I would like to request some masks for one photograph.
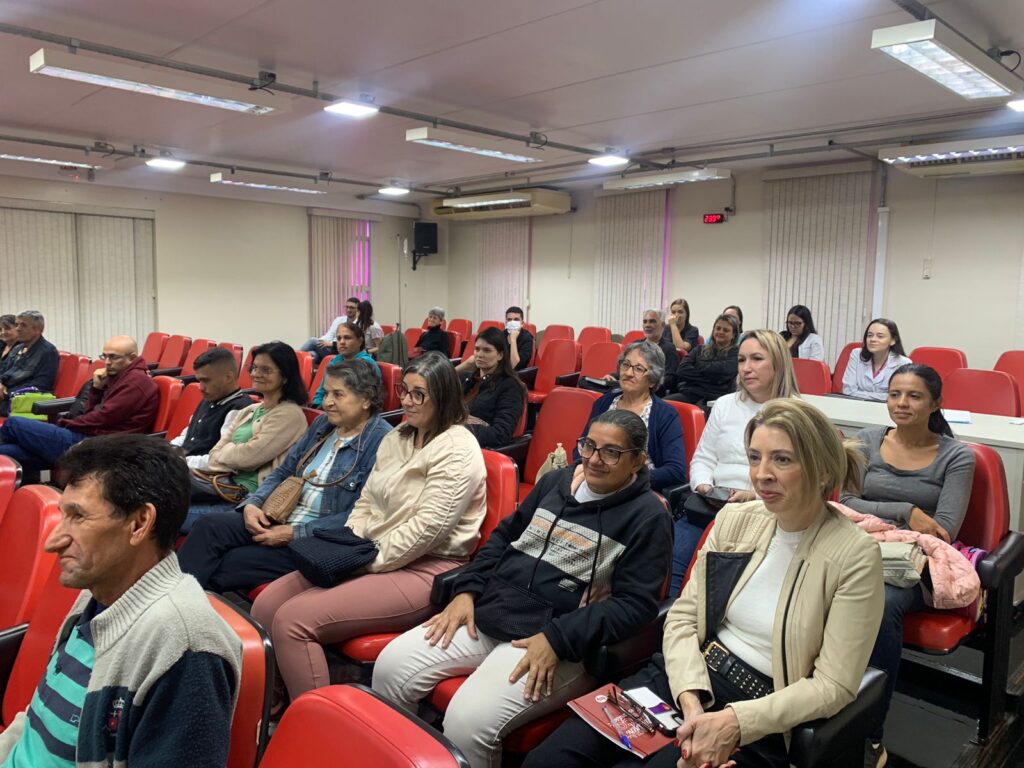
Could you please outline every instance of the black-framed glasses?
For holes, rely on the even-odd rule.
[[[603,463],[609,466],[613,466],[617,464],[624,453],[629,453],[641,450],[636,448],[624,449],[612,446],[603,446],[599,448],[593,440],[586,438],[580,438],[577,442],[577,447],[582,457],[587,458],[591,458],[596,452]]]
[[[650,734],[655,734],[655,726],[650,720],[645,711],[630,700],[625,695],[619,696],[615,688],[613,687],[608,689],[608,698],[619,711],[631,721],[642,728],[646,732]]]
[[[650,370],[641,364],[633,364],[623,359],[619,364],[619,368],[621,372],[632,372],[639,376],[646,376]]]
[[[404,383],[400,382],[395,385],[395,392],[401,401],[408,396],[413,405],[421,406],[428,397],[427,393],[421,390],[415,389],[409,390]]]

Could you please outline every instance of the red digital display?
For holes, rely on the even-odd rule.
[[[703,223],[708,224],[720,224],[726,222],[726,216],[722,213],[707,213],[703,215]]]

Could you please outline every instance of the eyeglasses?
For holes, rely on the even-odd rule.
[[[278,369],[268,366],[263,366],[251,365],[249,369],[250,375],[257,374],[264,376],[269,376],[274,374]]]
[[[655,726],[652,724],[644,711],[631,701],[623,694],[621,697],[617,694],[616,689],[613,687],[608,690],[608,699],[631,721],[640,727],[646,732],[650,734],[655,734]]]
[[[803,326],[804,322],[801,320],[797,320],[795,321],[787,321],[787,326],[796,327]]]
[[[422,405],[428,397],[427,393],[421,390],[415,389],[410,390],[402,383],[397,383],[394,390],[401,401],[408,396],[413,405]]]
[[[577,446],[581,456],[590,459],[596,452],[603,463],[609,466],[613,466],[617,464],[624,453],[629,453],[641,450],[636,448],[628,449],[623,449],[611,446],[603,446],[598,448],[595,442],[589,438],[580,438],[577,442]]]
[[[122,354],[105,353],[101,353],[98,357],[98,359],[103,360],[107,362],[115,362],[122,359],[128,357],[128,355]]]
[[[623,372],[632,372],[639,376],[644,376],[649,373],[649,369],[640,364],[632,364],[625,360],[622,360],[619,365],[619,370]]]

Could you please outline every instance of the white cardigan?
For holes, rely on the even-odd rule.
[[[737,391],[717,399],[692,459],[690,467],[690,486],[694,489],[703,484],[726,487],[736,490],[750,490],[749,468],[744,445],[744,431],[749,420],[760,411],[763,405],[748,398],[741,400]]]

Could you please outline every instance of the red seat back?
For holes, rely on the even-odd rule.
[[[582,329],[577,340],[583,350],[584,354],[591,345],[598,343],[611,341],[611,332],[608,328],[592,326],[587,326]]]
[[[172,414],[167,423],[167,441],[172,440],[186,430],[197,408],[204,399],[198,383],[193,382],[184,387],[179,397]]]
[[[45,571],[43,588],[40,592],[36,609],[20,647],[9,677],[2,704],[2,724],[9,725],[17,713],[26,709],[46,669],[59,629],[78,595],[78,591],[60,586],[60,566],[54,563]]]
[[[191,344],[182,366],[180,375],[185,376],[190,376],[195,374],[194,365],[196,359],[203,354],[216,346],[212,340],[206,339],[196,339]]]
[[[537,329],[535,324],[527,322],[523,322],[523,329],[527,331],[536,339],[537,335]],[[504,328],[504,324],[500,327]]]
[[[157,362],[157,368],[177,368],[182,366],[191,346],[191,340],[189,337],[180,335],[173,335],[169,337]],[[152,361],[147,359],[147,363]]]
[[[240,345],[228,342],[222,342],[216,346],[218,346],[227,349],[232,352],[234,358],[235,356],[236,364],[240,370],[241,367],[243,347]]]
[[[623,342],[623,347],[632,343],[645,340],[645,333],[641,330],[631,330],[624,335]]]
[[[159,403],[156,415],[151,429],[153,433],[166,431],[181,395],[183,387],[183,383],[180,379],[168,376],[155,376],[153,380],[157,387]]]
[[[449,342],[449,357],[453,358],[461,356],[462,344],[462,335],[449,329],[446,332]]]
[[[489,536],[502,520],[514,513],[517,504],[518,480],[515,462],[508,456],[493,451],[482,449],[486,473],[486,514],[480,528],[480,539],[476,548],[476,552],[485,544]]]
[[[463,350],[462,358],[462,362],[466,362],[468,360],[473,358],[475,353],[475,345],[476,335],[469,335],[466,341],[466,344]]]
[[[232,721],[227,768],[255,768],[267,742],[274,669],[272,650],[268,635],[250,616],[232,605],[219,595],[208,593],[210,604],[241,641],[242,649],[241,678],[239,682],[237,703]]]
[[[424,332],[422,328],[408,328],[404,331],[405,339],[406,337],[407,348],[410,352],[415,348],[420,337]]]
[[[685,458],[688,467],[701,437],[706,421],[703,410],[699,407],[692,404],[667,400],[668,404],[675,408],[679,416],[683,433]]]
[[[1024,350],[1010,350],[1001,354],[993,369],[1008,374],[1013,377],[1017,384],[1019,394],[1024,398]],[[1024,401],[1021,404],[1021,410],[1024,414]]]
[[[448,324],[448,330],[459,333],[464,338],[468,338],[472,333],[472,322],[467,319],[456,318],[451,320]]]
[[[395,389],[396,385],[401,381],[401,367],[390,363],[382,362],[378,364],[380,368],[382,377],[383,397],[383,408],[384,412],[396,410],[401,407],[398,395]]]
[[[0,561],[3,565],[0,571],[0,628],[7,628],[30,620],[51,569],[57,561],[56,554],[43,552],[43,544],[59,521],[59,492],[49,486],[33,485],[20,488],[11,497],[0,525]]]
[[[485,320],[480,323],[477,329],[477,335],[478,335],[488,328],[496,328],[504,330],[506,324],[502,321],[492,320]]]
[[[312,690],[299,696],[285,712],[259,768],[367,768],[468,768],[469,764],[459,750],[441,735],[417,718],[399,711],[370,690],[361,686],[335,685]]]
[[[548,395],[538,414],[527,456],[523,476],[525,482],[534,483],[538,469],[558,443],[562,444],[567,456],[571,456],[573,449],[587,422],[594,402],[600,395],[596,392],[574,388],[556,387]]]
[[[77,396],[78,392],[88,375],[90,361],[88,357],[76,354],[60,353],[60,360],[57,377],[54,384],[53,393],[55,397],[60,398]]]
[[[539,345],[535,345],[536,349],[537,364],[539,365],[549,345],[555,341],[560,340],[566,340],[575,341],[575,335],[572,326],[560,325],[549,325],[543,332]]]
[[[312,354],[306,351],[296,350],[295,353],[298,365],[300,377],[305,387],[309,390],[313,377],[313,367]]]
[[[617,343],[609,341],[603,341],[592,344],[589,348],[585,348],[582,353],[582,366],[580,372],[581,377],[590,377],[599,378],[616,371],[618,359],[622,352],[622,346]]]
[[[546,351],[541,357],[533,389],[534,392],[547,393],[555,387],[555,379],[559,376],[579,371],[578,360],[580,355],[578,343],[570,340],[556,339],[550,343]]]
[[[794,358],[792,362],[798,386],[799,392],[806,395],[824,395],[830,393],[832,389],[832,375],[826,363],[822,361],[799,358]]]
[[[862,347],[863,343],[860,341],[855,341],[847,344],[841,352],[836,362],[832,377],[832,392],[836,394],[842,394],[842,379],[849,362],[850,356],[853,351]]]
[[[242,389],[249,389],[253,387],[250,369],[253,363],[254,352],[255,346],[249,349],[239,373],[239,387]]]
[[[384,335],[387,335],[394,332],[396,330],[396,326],[383,324],[382,323],[381,328]]]
[[[141,356],[148,362],[155,362],[159,361],[169,338],[168,334],[160,332],[152,332],[148,334],[142,349]]]
[[[324,379],[332,357],[324,359],[318,367],[312,382],[308,389],[309,398],[309,402],[312,403],[316,393],[322,384]]]
[[[954,370],[967,367],[967,359],[964,352],[956,348],[936,347],[919,347],[910,352],[909,356],[914,363],[930,366],[940,375],[944,382],[949,374]]]
[[[315,420],[325,413],[323,410],[311,407],[303,407],[302,410],[307,422],[307,426],[311,426]]]
[[[1008,374],[1000,371],[963,368],[953,370],[943,378],[942,405],[947,408],[967,410],[972,412],[1015,417],[1020,416],[1020,398],[1016,381]]]
[[[974,453],[976,463],[971,494],[966,514],[957,538],[967,544],[991,551],[995,549],[1009,530],[1009,502],[1005,471],[999,454],[990,446],[972,443],[965,443]]]
[[[0,521],[2,521],[8,505],[20,481],[21,475],[21,469],[18,463],[6,456],[0,456]]]

